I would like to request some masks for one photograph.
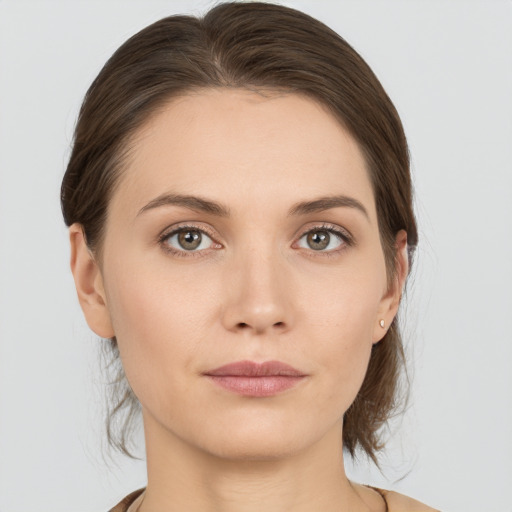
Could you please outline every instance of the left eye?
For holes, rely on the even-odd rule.
[[[213,241],[207,234],[200,230],[188,228],[182,228],[168,235],[165,240],[167,244],[175,249],[185,251],[196,251],[209,248],[209,247]]]
[[[338,234],[332,230],[322,229],[315,229],[304,234],[299,241],[299,246],[307,249],[311,249],[315,251],[322,251],[326,252],[337,249],[345,243],[345,241],[340,233]],[[301,244],[301,240],[305,240],[306,245]]]

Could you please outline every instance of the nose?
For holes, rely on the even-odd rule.
[[[272,248],[265,250],[248,248],[236,257],[227,265],[222,316],[222,321],[225,328],[232,332],[250,331],[256,334],[276,334],[288,331],[292,326],[294,320],[292,303],[293,287],[290,270],[286,268],[286,261]]]

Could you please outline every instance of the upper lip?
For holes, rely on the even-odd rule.
[[[208,370],[204,375],[213,376],[237,376],[254,377],[277,376],[283,376],[296,377],[305,376],[304,373],[285,363],[278,361],[269,361],[261,363],[258,363],[250,361],[240,361],[227,364],[212,370]]]

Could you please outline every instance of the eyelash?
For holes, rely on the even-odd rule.
[[[166,242],[170,237],[183,231],[190,230],[197,231],[210,237],[214,243],[216,243],[214,234],[209,230],[205,228],[186,224],[188,225],[182,225],[164,233],[157,239],[164,251],[178,257],[200,257],[204,256],[204,252],[209,252],[209,248],[199,251],[194,251],[178,250],[171,247]],[[312,232],[319,231],[324,231],[333,234],[344,243],[340,248],[328,251],[315,251],[312,249],[308,252],[312,253],[312,257],[334,257],[338,255],[347,248],[354,245],[354,241],[351,235],[346,231],[339,228],[334,225],[326,223],[322,224],[309,229],[302,233],[298,239],[299,241],[306,235]]]

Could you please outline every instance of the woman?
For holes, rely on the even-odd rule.
[[[119,503],[112,511],[146,512],[168,510],[420,511],[433,509],[403,495],[353,483],[344,474],[343,451],[353,456],[359,448],[375,461],[382,444],[379,433],[395,406],[403,354],[396,316],[417,241],[406,140],[398,115],[375,75],[347,43],[323,24],[293,9],[262,3],[220,4],[200,19],[180,15],[163,19],[133,36],[111,57],[87,93],[76,128],[73,150],[62,186],[62,206],[66,224],[70,227],[71,265],[80,302],[90,328],[118,351],[129,388],[119,405],[142,409],[147,456],[148,484]]]

